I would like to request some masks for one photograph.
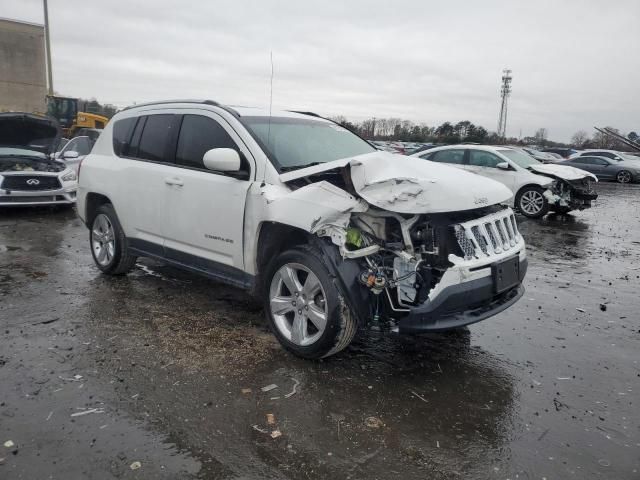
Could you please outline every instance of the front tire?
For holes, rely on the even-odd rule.
[[[317,251],[308,246],[301,246],[281,253],[269,266],[266,277],[265,294],[265,310],[269,324],[274,334],[284,348],[298,356],[309,359],[320,359],[336,354],[348,346],[351,342],[357,330],[357,321],[337,289],[328,270]]]
[[[620,170],[616,175],[616,181],[623,184],[630,183],[632,180],[632,174],[628,171],[624,170]]]
[[[526,186],[521,189],[516,196],[515,201],[515,205],[521,214],[529,218],[539,218],[545,215],[549,210],[549,205],[548,200],[543,196],[544,189],[538,186]]]
[[[112,275],[122,275],[130,271],[135,264],[137,257],[128,252],[126,236],[120,225],[114,209],[111,204],[104,204],[99,207],[93,220],[90,231],[90,244],[92,255],[97,267],[104,273]]]

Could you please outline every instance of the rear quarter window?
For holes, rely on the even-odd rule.
[[[444,150],[432,153],[434,154],[429,158],[429,160],[437,162],[453,164],[464,164],[464,149],[452,149],[450,150]]]
[[[113,146],[114,152],[118,157],[124,154],[127,145],[131,137],[131,133],[137,119],[135,116],[131,118],[126,118],[115,122],[113,128]]]

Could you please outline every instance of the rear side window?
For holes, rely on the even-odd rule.
[[[204,169],[203,158],[204,154],[209,150],[217,148],[230,148],[239,152],[238,148],[233,140],[220,124],[211,118],[199,115],[184,115],[178,139],[176,154],[176,164],[185,166]]]
[[[147,117],[137,150],[136,158],[154,161],[164,161],[167,142],[170,138],[171,129],[173,122],[174,116],[170,114],[160,114],[156,115],[151,115]]]
[[[602,159],[590,157],[581,157],[580,159],[580,163],[584,164],[595,165],[609,165],[607,164],[609,163]]]
[[[495,168],[500,163],[505,162],[495,155],[489,152],[477,150],[470,150],[469,164],[474,166]]]
[[[133,117],[120,120],[115,122],[113,128],[113,146],[114,152],[118,157],[124,154],[126,146],[128,143],[131,136],[131,132],[137,119]]]
[[[429,159],[432,161],[444,163],[455,164],[464,164],[464,150],[460,149],[452,149],[450,150],[444,150],[433,153]]]

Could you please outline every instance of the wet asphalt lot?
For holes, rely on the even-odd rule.
[[[520,219],[520,228],[527,241],[530,265],[524,298],[510,310],[470,328],[468,335],[411,337],[363,332],[349,350],[322,363],[299,360],[284,352],[265,328],[261,308],[237,290],[144,259],[127,278],[105,278],[93,265],[88,247],[88,233],[73,211],[17,210],[0,213],[0,479],[151,479],[322,478],[413,479],[488,478],[495,479],[640,479],[640,186],[601,184],[598,204],[589,211],[535,221]],[[264,393],[260,388],[270,384],[279,387]],[[275,424],[268,424],[266,414],[273,414]]]

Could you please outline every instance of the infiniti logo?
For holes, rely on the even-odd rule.
[[[33,179],[28,179],[26,182],[26,184],[31,185],[39,185],[40,181],[37,179],[35,179],[31,178]]]

